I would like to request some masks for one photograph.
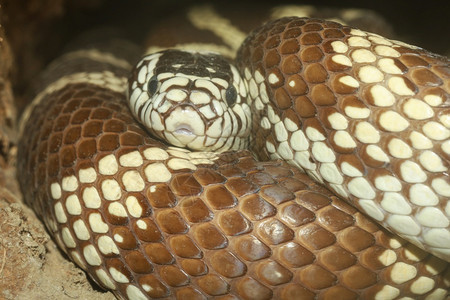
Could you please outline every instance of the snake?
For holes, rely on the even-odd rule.
[[[335,22],[315,18],[283,17],[267,22],[244,35],[227,19],[211,6],[191,8],[185,16],[200,30],[223,35],[221,44],[216,40],[205,53],[200,42],[172,48],[171,32],[157,33],[162,45],[154,45],[134,66],[136,54],[121,40],[105,47],[87,48],[67,53],[54,61],[44,72],[35,97],[22,116],[18,157],[18,175],[25,200],[43,221],[60,248],[102,288],[112,291],[117,298],[134,300],[159,298],[182,299],[446,299],[450,285],[449,188],[448,172],[450,114],[448,109],[449,73],[448,59],[420,48]]]

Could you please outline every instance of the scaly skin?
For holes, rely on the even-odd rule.
[[[236,60],[248,83],[256,134],[253,150],[263,159],[281,158],[303,170],[310,176],[390,230],[422,248],[450,262],[450,187],[449,170],[450,144],[450,113],[449,109],[450,71],[448,59],[428,52],[422,49],[328,21],[292,17],[273,21],[252,32],[241,47]]]
[[[183,299],[220,297],[224,299],[286,299],[299,298],[392,299],[398,296],[416,298],[445,299],[449,285],[450,268],[447,263],[394,236],[299,172],[297,168],[277,161],[257,162],[248,151],[218,154],[190,152],[186,150],[171,148],[151,138],[133,118],[125,103],[125,69],[104,62],[74,61],[67,55],[63,70],[77,70],[60,78],[50,70],[54,80],[36,97],[25,125],[19,147],[19,177],[26,201],[45,222],[50,232],[63,250],[100,285],[122,299],[171,298]],[[98,70],[102,63],[105,71]]]

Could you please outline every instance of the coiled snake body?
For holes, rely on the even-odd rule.
[[[93,51],[70,53],[47,69],[46,85],[25,114],[19,153],[20,180],[27,201],[43,219],[61,248],[102,287],[112,290],[119,298],[136,299],[158,298],[199,299],[211,297],[253,299],[357,299],[395,299],[401,297],[432,299],[445,299],[450,283],[449,252],[449,200],[448,159],[449,155],[448,60],[417,48],[332,22],[291,17],[273,21],[253,31],[238,52],[237,69],[228,66],[223,58],[208,53],[208,59],[175,51],[163,52],[144,57],[133,71],[129,85],[129,98],[132,114],[125,104],[129,64],[123,59]],[[392,234],[324,188],[322,184],[389,229],[407,238],[425,251]],[[133,117],[132,113],[159,138],[167,138],[176,148],[151,137]],[[282,158],[292,165],[279,160],[257,161],[249,151],[240,149],[249,143],[262,159]],[[187,150],[181,145],[196,149],[207,148],[213,152]],[[246,138],[250,132],[251,125],[254,139]],[[216,71],[215,66],[226,68],[223,72]],[[170,64],[161,64],[168,57]]]

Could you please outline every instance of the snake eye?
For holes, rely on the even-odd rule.
[[[228,87],[225,93],[225,97],[227,102],[230,107],[235,104],[237,97],[237,92],[234,86],[232,86],[232,85]]]
[[[154,95],[157,90],[158,86],[158,80],[156,75],[155,75],[151,77],[148,83],[147,90],[148,93],[150,97]]]

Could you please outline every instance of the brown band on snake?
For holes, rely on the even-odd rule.
[[[331,18],[335,21],[386,36],[392,36],[392,29],[389,23],[384,20],[382,16],[370,10],[358,9],[343,9],[306,5],[284,5],[276,6],[260,3],[256,6],[244,2],[234,9],[230,9],[229,3],[219,3],[199,5],[173,12],[159,20],[154,20],[146,36],[145,45],[148,53],[153,53],[165,49],[201,50],[210,49],[234,60],[236,52],[249,32],[269,20],[290,16],[325,18]]]
[[[119,91],[123,79],[106,74],[94,76],[96,83],[76,82],[79,78],[75,76],[61,88],[44,95],[27,122],[20,145],[19,166],[21,183],[28,202],[42,218],[62,249],[101,286],[114,292],[119,298],[136,299],[163,297],[183,299],[219,296],[247,299],[337,298],[393,298],[399,295],[415,298],[419,296],[442,299],[447,295],[449,270],[448,264],[389,233],[312,181],[294,167],[275,162],[256,162],[249,152],[226,153],[219,156],[168,147],[150,138],[133,119],[125,104],[124,93]]]
[[[110,72],[93,72],[88,68],[60,78],[39,94],[30,117],[26,121],[20,146],[19,165],[21,184],[27,200],[44,220],[61,248],[101,286],[114,292],[118,298],[139,299],[162,297],[184,299],[214,297],[252,299],[282,299],[303,298],[344,299],[371,298],[393,299],[397,297],[444,299],[448,295],[450,270],[447,263],[392,235],[309,179],[296,168],[276,161],[258,163],[248,151],[220,154],[188,151],[167,146],[149,137],[124,105],[125,78]]]
[[[253,104],[255,137],[254,150],[263,158],[281,158],[301,168],[310,176],[369,215],[385,227],[448,261],[450,257],[450,188],[449,169],[450,143],[450,113],[448,109],[450,86],[450,69],[448,59],[400,42],[388,40],[380,36],[335,23],[316,19],[285,18],[270,23],[253,32],[242,46],[237,58],[239,66],[249,83],[249,92]]]
[[[216,163],[205,168],[186,164],[189,153],[176,150],[163,150],[162,145],[146,137],[123,105],[123,96],[92,85],[70,85],[48,97],[36,114],[41,120],[32,119],[29,123],[30,140],[33,151],[21,155],[29,164],[22,176],[31,175],[28,185],[40,187],[30,199],[36,199],[31,204],[40,212],[62,248],[101,285],[132,298],[149,290],[149,296],[189,295],[193,293],[208,295],[232,294],[246,298],[255,293],[255,298],[262,299],[272,296],[281,299],[296,295],[318,295],[365,296],[369,298],[380,293],[399,293],[413,297],[424,290],[413,288],[424,283],[430,293],[441,294],[446,290],[442,277],[448,265],[390,235],[322,188],[318,187],[292,167],[282,166],[274,162],[256,163],[246,151],[238,155],[222,155]],[[94,92],[92,96],[77,99],[74,89]],[[51,116],[59,110],[58,118],[52,121]],[[49,126],[56,129],[47,137]],[[60,152],[54,152],[59,145]]]
[[[293,21],[287,26],[279,20],[253,32],[253,37],[244,42],[237,58],[243,78],[249,88],[248,105],[252,106],[254,125],[250,144],[261,158],[281,158],[299,167],[314,178],[394,232],[423,248],[448,261],[450,257],[450,184],[448,173],[450,147],[449,112],[446,108],[449,100],[449,70],[448,59],[427,52],[416,47],[330,22],[312,21]],[[199,12],[195,8],[187,15],[208,15],[209,22],[191,21],[195,26],[207,29],[221,37],[227,48],[234,50],[233,35],[238,39],[245,34],[232,34],[239,31],[237,24],[228,24],[222,16],[225,12],[204,6]],[[183,50],[186,45],[171,44]],[[211,50],[206,43],[200,50]],[[178,35],[183,35],[183,30],[178,30]]]

